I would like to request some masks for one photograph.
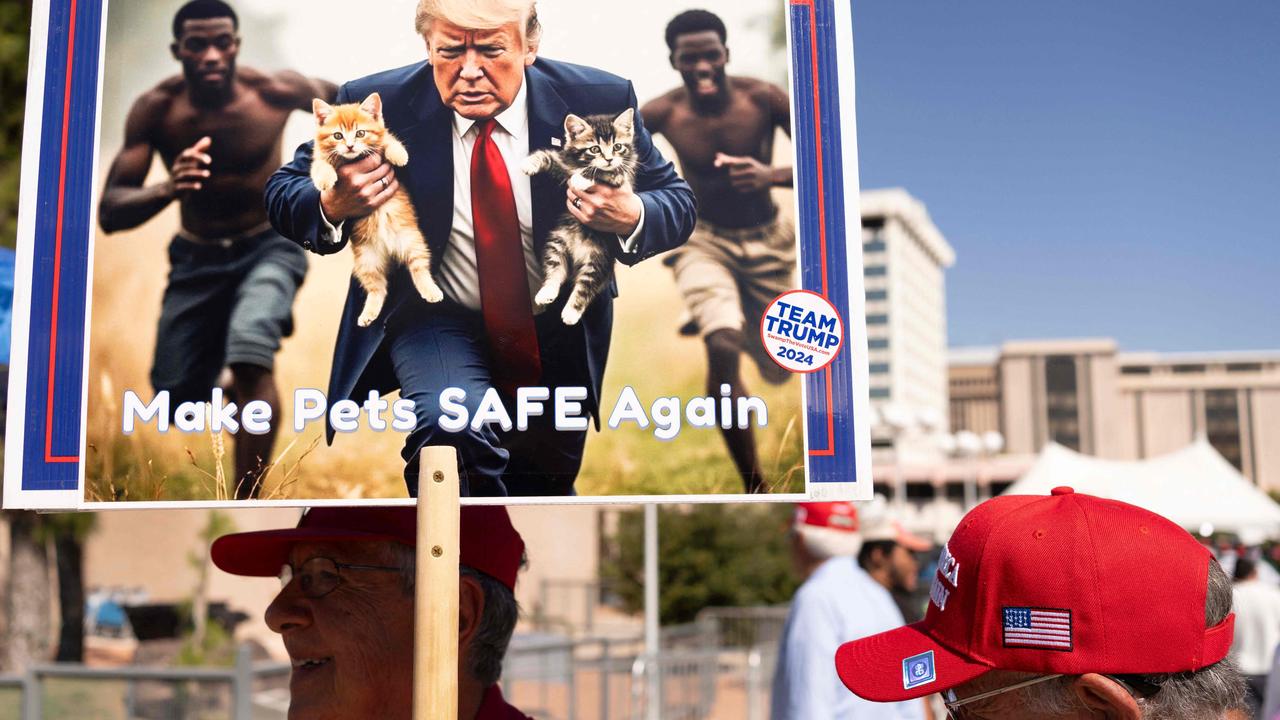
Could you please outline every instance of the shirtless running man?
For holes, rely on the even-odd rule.
[[[99,206],[99,223],[107,234],[143,225],[176,199],[180,205],[181,227],[168,249],[171,273],[164,295],[151,376],[156,392],[169,391],[172,408],[185,401],[208,401],[225,367],[230,370],[230,400],[242,405],[260,399],[271,405],[273,418],[281,417],[272,366],[282,338],[292,333],[292,303],[308,267],[303,249],[274,232],[268,222],[262,196],[266,182],[282,161],[282,130],[292,111],[311,112],[312,97],[333,101],[337,86],[287,71],[273,74],[235,66],[240,43],[237,14],[222,0],[192,0],[179,9],[173,21],[172,55],[182,64],[182,74],[165,80],[136,100],[126,120],[124,145],[112,165]],[[237,434],[235,445],[235,494],[239,499],[256,497],[264,471],[269,466],[275,434],[274,428],[264,435]],[[169,169],[169,179],[149,185],[144,184],[156,151]]]
[[[721,385],[728,384],[734,397],[748,395],[740,374],[740,354],[747,351],[767,381],[780,384],[790,375],[767,356],[757,329],[765,307],[775,297],[791,288],[796,256],[794,228],[778,222],[778,210],[770,197],[773,186],[792,186],[791,167],[770,167],[776,127],[790,133],[790,100],[783,89],[758,79],[726,76],[725,67],[729,59],[725,26],[718,16],[704,10],[690,10],[675,17],[665,29],[671,64],[682,76],[685,84],[647,103],[641,110],[644,123],[653,134],[662,133],[677,152],[683,176],[697,196],[699,220],[687,244],[670,255],[677,285],[707,347],[708,365],[707,394],[719,397]],[[747,493],[765,490],[752,429],[732,428],[721,430]]]

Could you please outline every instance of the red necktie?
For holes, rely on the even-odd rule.
[[[505,162],[492,137],[497,122],[491,119],[477,123],[478,134],[471,160],[471,192],[473,224],[482,312],[492,354],[492,375],[496,386],[513,395],[516,387],[539,385],[541,377],[541,364],[515,198]]]

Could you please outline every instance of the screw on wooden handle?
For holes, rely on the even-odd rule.
[[[433,473],[433,481],[437,483],[443,482],[445,478],[444,473],[438,470]]]
[[[436,545],[432,547],[432,555],[437,558],[441,557],[444,553],[443,549],[440,545]]]

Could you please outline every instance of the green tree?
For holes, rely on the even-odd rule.
[[[5,593],[5,630],[0,642],[0,667],[12,671],[50,659],[49,641],[52,618],[52,588],[49,579],[50,564],[54,565],[57,575],[57,603],[60,626],[56,651],[52,657],[61,662],[83,662],[85,598],[83,576],[83,544],[94,525],[94,516],[88,513],[41,515],[26,511],[4,511],[9,525],[10,552]]]
[[[236,526],[230,514],[214,510],[209,513],[207,522],[199,536],[202,542],[200,551],[189,554],[188,561],[197,572],[197,583],[190,603],[191,633],[184,643],[181,653],[181,664],[202,665],[220,658],[228,665],[235,655],[232,639],[224,629],[216,623],[210,626],[208,615],[209,600],[208,591],[211,564],[210,547],[215,539],[236,531]]]
[[[83,565],[84,543],[96,524],[95,516],[90,513],[67,513],[42,517],[42,533],[53,548],[58,584],[58,601],[60,621],[60,629],[55,661],[60,662],[84,662],[84,617],[86,603]]]
[[[659,515],[659,574],[660,618],[663,625],[690,622],[702,608],[772,605],[788,602],[798,583],[792,572],[786,530],[791,510],[789,505],[715,505],[662,508]],[[627,511],[621,515],[616,533],[607,540],[602,575],[630,613],[643,609],[643,511]]]
[[[29,38],[32,5],[31,0],[0,0],[0,245],[11,248],[15,247],[19,177]]]

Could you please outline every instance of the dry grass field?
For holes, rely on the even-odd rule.
[[[206,434],[158,433],[149,425],[126,437],[120,429],[123,391],[130,388],[146,401],[153,397],[148,377],[167,265],[166,247],[177,224],[176,210],[171,208],[137,230],[109,236],[99,233],[95,239],[87,413],[87,497],[91,500],[204,500],[228,498],[233,470],[228,437],[220,439]],[[276,454],[261,497],[275,499],[403,497],[406,493],[401,476],[401,433],[363,429],[326,447],[319,422],[300,435],[292,431],[289,405],[295,388],[326,388],[333,348],[352,263],[348,252],[332,256],[310,256],[310,271],[294,306],[296,330],[277,357],[277,378],[282,398]],[[678,337],[675,326],[683,308],[668,269],[656,258],[633,268],[618,267],[620,290],[604,394],[606,413],[624,386],[632,386],[645,406],[660,396],[696,397],[704,393],[705,356],[699,339]],[[717,430],[685,427],[676,439],[664,442],[630,424],[616,430],[591,431],[577,488],[580,495],[709,494],[741,492],[741,486]],[[803,491],[801,388],[798,378],[778,387],[765,385],[749,360],[743,359],[748,387],[768,403],[769,424],[757,431],[761,462],[774,491]],[[779,192],[779,205],[790,212],[790,193]]]

